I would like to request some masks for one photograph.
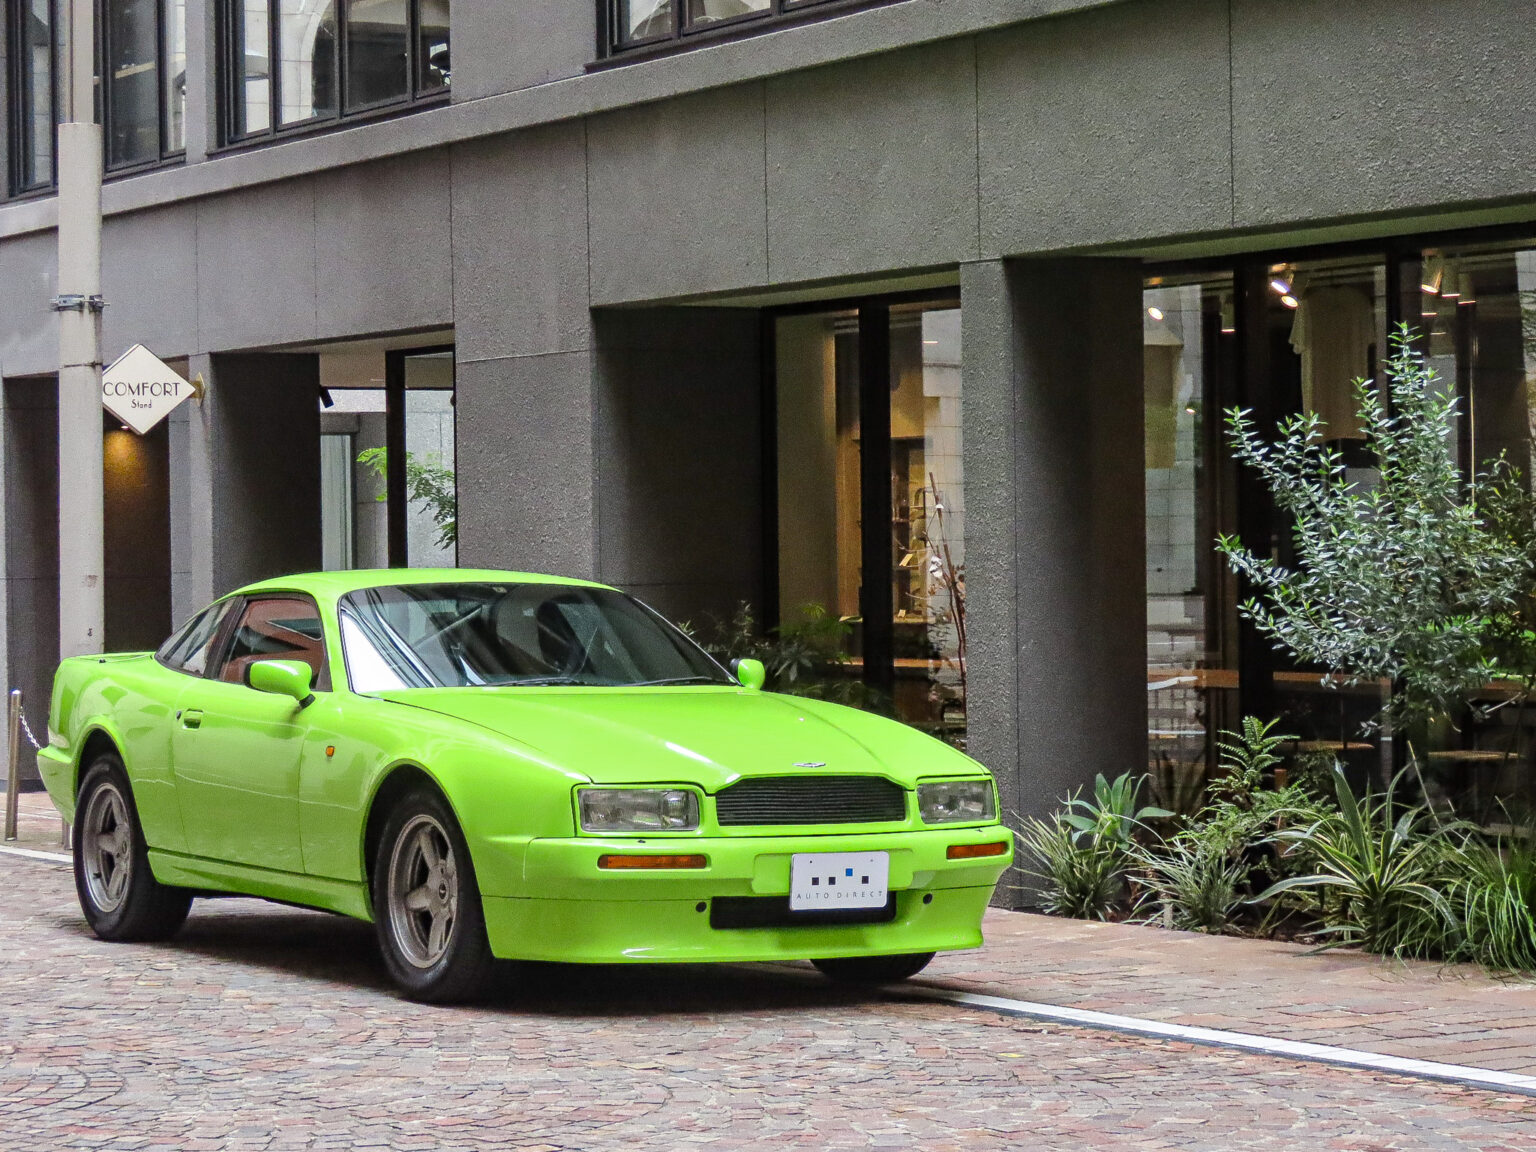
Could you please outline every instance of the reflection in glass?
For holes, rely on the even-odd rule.
[[[688,0],[687,16],[690,26],[698,26],[768,11],[770,7],[770,0]]]
[[[620,39],[625,42],[634,42],[671,34],[674,29],[674,0],[621,0],[619,5]]]
[[[280,125],[289,125],[320,117],[333,116],[337,113],[335,63],[335,0],[280,0],[278,15],[279,29]]]
[[[346,6],[346,104],[349,109],[406,99],[409,94],[409,76],[407,55],[410,44],[408,0],[349,0]]]
[[[960,308],[911,306],[892,308],[890,329],[891,399],[892,564],[896,706],[898,715],[909,722],[947,730],[964,728],[966,677],[965,586],[965,511],[961,416],[962,393]]]
[[[1419,319],[1426,355],[1443,388],[1454,393],[1459,405],[1453,433],[1457,460],[1464,476],[1486,472],[1501,459],[1531,485],[1536,434],[1536,251],[1486,246],[1424,252],[1419,270],[1421,307]],[[1509,815],[1536,812],[1536,709],[1517,703],[1511,684],[1489,683],[1467,709],[1421,733],[1410,734],[1422,756],[1431,794],[1454,802],[1458,813],[1485,825],[1506,823]]]
[[[889,552],[875,578],[891,588],[894,711],[903,721],[959,739],[964,729],[966,676],[965,581],[965,500],[962,458],[960,308],[949,305],[896,305],[890,309],[889,360],[890,454],[884,473],[890,488]],[[778,622],[786,630],[829,616],[847,622],[847,676],[860,676],[870,622],[861,618],[864,512],[883,501],[864,491],[861,468],[859,315],[853,310],[778,317],[775,344],[778,469]]]
[[[1237,654],[1233,579],[1212,553],[1213,535],[1236,528],[1230,498],[1231,471],[1211,418],[1219,408],[1222,382],[1229,376],[1235,342],[1231,280],[1221,278],[1175,285],[1160,280],[1143,295],[1146,555],[1148,766],[1159,802],[1186,811],[1197,801],[1206,778],[1215,732],[1236,725]]]
[[[185,0],[166,0],[164,19],[164,65],[163,76],[166,134],[165,150],[169,153],[179,152],[185,149],[186,49]]]
[[[110,122],[107,129],[107,166],[118,167],[158,160],[161,154],[159,109],[160,85],[158,70],[158,0],[110,0],[106,8],[107,79],[109,88]]]
[[[425,481],[419,489],[441,493],[456,505],[455,457],[454,354],[446,352],[406,355],[404,362],[405,376],[407,469]],[[441,502],[418,497],[410,500],[407,516],[407,562],[409,567],[453,567],[457,565],[457,546],[454,537],[444,532],[442,518],[447,512]]]
[[[21,107],[17,123],[22,137],[16,149],[18,164],[15,180],[19,191],[49,184],[53,177],[54,119],[53,83],[53,23],[50,0],[29,0],[20,10],[22,23],[15,40],[19,47],[19,57],[15,73]]]
[[[234,134],[240,136],[263,132],[271,128],[270,109],[269,27],[267,0],[244,0],[236,12],[235,50],[237,54],[236,66],[240,79],[235,95]]]
[[[420,0],[418,11],[417,52],[417,92],[427,92],[448,87],[451,80],[451,66],[449,52],[449,0]]]

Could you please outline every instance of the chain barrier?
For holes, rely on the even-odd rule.
[[[32,730],[24,712],[21,689],[12,689],[8,695],[9,742],[4,823],[4,839],[9,842],[18,838],[18,807],[21,772],[21,754],[20,743],[23,736],[35,751],[40,751],[43,746]],[[69,824],[61,819],[60,830],[60,842],[67,847],[71,844],[71,832]]]
[[[23,707],[19,711],[19,718],[21,730],[27,740],[35,751],[40,751],[43,746],[39,741],[30,727]]]

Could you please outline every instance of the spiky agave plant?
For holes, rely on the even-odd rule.
[[[1356,944],[1369,951],[1394,956],[1427,957],[1452,953],[1459,947],[1460,922],[1445,894],[1455,873],[1459,829],[1438,825],[1422,805],[1403,808],[1393,796],[1400,776],[1383,792],[1357,799],[1337,766],[1333,772],[1339,812],[1325,815],[1308,826],[1276,832],[1276,840],[1303,844],[1315,866],[1311,873],[1281,879],[1253,899],[1258,902],[1295,889],[1329,890],[1336,898],[1324,902],[1325,926],[1320,934],[1334,937],[1334,942]]]

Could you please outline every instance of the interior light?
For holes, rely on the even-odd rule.
[[[1422,291],[1427,294],[1435,294],[1437,290],[1434,284],[1423,283],[1421,286]]]
[[[1149,307],[1147,310],[1149,316],[1155,321],[1162,321],[1165,316],[1164,312],[1160,309],[1156,307]]]
[[[1459,298],[1461,294],[1458,290],[1448,289],[1439,293],[1443,298],[1450,299],[1455,299]]]
[[[1435,319],[1438,315],[1438,311],[1421,311],[1421,317],[1428,319]]]
[[[1192,405],[1187,405],[1185,409],[1186,413],[1192,415],[1196,414],[1196,408]]]
[[[925,339],[923,342],[924,345],[931,346],[939,345],[939,341],[936,339]]]
[[[1291,292],[1291,285],[1287,280],[1280,278],[1275,278],[1270,282],[1273,289],[1278,293],[1288,296]]]
[[[1294,309],[1298,307],[1298,300],[1293,296],[1289,294],[1285,294],[1281,296],[1281,301],[1287,308]]]
[[[1235,327],[1223,327],[1220,331],[1224,334],[1235,334]]]

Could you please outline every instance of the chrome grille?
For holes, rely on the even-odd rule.
[[[905,789],[879,776],[799,776],[748,778],[726,788],[716,795],[717,821],[722,826],[759,826],[810,825],[904,821],[907,815]]]

